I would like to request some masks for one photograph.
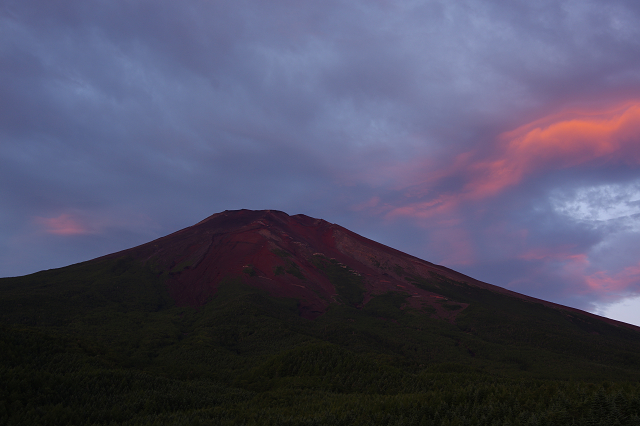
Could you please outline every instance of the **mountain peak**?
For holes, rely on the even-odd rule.
[[[229,278],[240,278],[249,285],[267,291],[271,296],[293,298],[299,301],[299,315],[311,319],[325,312],[331,304],[336,303],[361,308],[376,296],[394,292],[405,298],[404,306],[418,311],[429,312],[430,316],[451,322],[469,306],[469,295],[481,291],[512,297],[571,313],[596,317],[595,315],[510,291],[503,288],[482,282],[442,266],[433,264],[363,237],[338,225],[302,214],[291,215],[277,210],[242,210],[226,210],[212,215],[194,225],[134,248],[106,256],[105,258],[130,257],[143,262],[166,277],[166,284],[171,296],[178,305],[199,307],[216,294],[219,284]],[[636,327],[609,319],[597,317],[611,324]]]

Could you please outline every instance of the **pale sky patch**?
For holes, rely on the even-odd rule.
[[[635,325],[640,325],[640,296],[632,296],[634,297],[624,298],[616,302],[608,304],[604,303],[599,303],[595,309],[592,312],[598,315]]]
[[[631,183],[607,184],[582,187],[569,192],[556,191],[550,200],[555,210],[560,213],[579,221],[589,221],[604,222],[617,219],[630,217],[640,214],[640,181]]]

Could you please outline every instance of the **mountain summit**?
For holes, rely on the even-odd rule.
[[[479,281],[447,268],[420,259],[363,237],[341,226],[300,214],[290,216],[284,212],[273,210],[242,210],[219,212],[194,225],[140,246],[106,256],[102,259],[129,257],[148,264],[166,277],[166,285],[173,300],[180,306],[202,306],[215,295],[218,285],[230,276],[241,276],[248,285],[268,291],[272,296],[298,299],[299,314],[306,318],[313,318],[325,312],[331,303],[346,304],[362,309],[375,296],[393,292],[405,297],[405,307],[429,313],[430,317],[452,321],[471,304],[481,302],[472,298],[475,293],[489,292],[563,311],[570,319],[574,313],[618,326],[639,329],[638,327],[546,301],[527,296]]]

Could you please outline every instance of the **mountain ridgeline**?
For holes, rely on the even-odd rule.
[[[364,238],[340,226],[302,215],[290,216],[282,212],[240,210],[217,213],[195,225],[134,248],[75,265],[20,277],[0,279],[0,424],[248,424],[417,424],[640,424],[640,328],[520,294],[479,281]]]

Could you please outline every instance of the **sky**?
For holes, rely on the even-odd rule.
[[[193,224],[216,212],[237,209],[271,209],[321,218],[405,252],[514,291],[640,325],[640,3],[634,0],[335,1],[241,0],[1,0],[0,5],[0,277],[21,275],[72,264],[138,245]]]

